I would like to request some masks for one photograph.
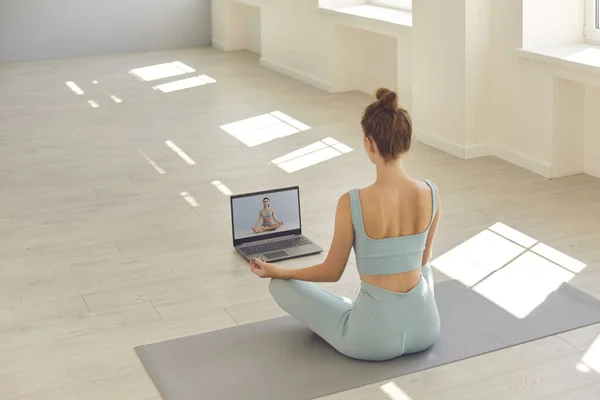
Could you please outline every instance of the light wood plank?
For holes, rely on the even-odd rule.
[[[40,342],[26,346],[7,348],[0,351],[0,375],[8,373],[16,373],[44,366],[50,366],[57,363],[68,362],[81,358],[97,356],[108,352],[126,349],[132,349],[136,346],[168,340],[200,333],[234,326],[235,322],[231,318],[223,309],[219,309],[166,320],[157,320],[127,325],[117,328],[96,332],[89,332],[84,335],[73,336],[51,341]],[[77,379],[69,381],[72,385],[77,385]]]
[[[84,358],[16,372],[0,374],[0,397],[7,400],[11,400],[28,395],[40,394],[49,391],[58,390],[69,387],[73,381],[82,384],[143,371],[143,367],[132,349],[128,349],[96,356]]]
[[[0,309],[0,331],[15,330],[19,330],[30,325],[39,324],[48,321],[73,317],[78,317],[90,313],[82,297],[78,296],[73,298],[67,298],[45,302],[29,304],[6,309]]]
[[[151,304],[147,303],[126,308],[97,313],[87,313],[80,316],[42,322],[34,322],[25,328],[6,331],[0,331],[0,349],[30,345],[36,343],[48,342],[60,339],[116,329],[124,326],[137,324],[161,319],[159,315]]]
[[[117,400],[143,400],[152,397],[158,397],[159,393],[145,371],[143,372],[135,373],[105,380],[95,382],[90,384],[78,386],[77,391],[81,400],[102,400],[106,399]]]
[[[524,369],[455,387],[437,393],[422,397],[423,400],[470,399],[478,399],[499,400],[503,399],[526,400],[539,399],[587,384],[600,382],[600,375],[593,373],[585,373],[578,371],[575,367],[581,358],[581,354],[577,354],[558,359]]]
[[[586,327],[582,328],[563,333],[558,335],[559,337],[575,347],[581,351],[587,351],[595,340],[597,340],[600,336],[600,324],[596,324]]]
[[[571,390],[564,392],[559,393],[553,396],[542,399],[545,400],[595,400],[599,398],[600,392],[600,382],[592,384],[583,386],[576,389]]]
[[[69,388],[71,389],[67,389],[55,391],[50,391],[40,394],[23,397],[20,397],[16,400],[81,400],[78,395],[74,388]]]
[[[83,296],[91,310],[109,310],[141,303],[152,302],[157,306],[172,298],[179,298],[183,302],[187,299],[194,298],[204,291],[232,287],[257,280],[246,269],[230,273],[190,275],[183,275],[186,277],[153,283],[151,282],[142,286],[129,286],[119,289],[99,292]]]
[[[5,309],[15,307],[21,305],[21,299],[17,290],[4,290],[0,292],[0,309]]]

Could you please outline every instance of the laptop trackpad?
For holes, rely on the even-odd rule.
[[[284,251],[275,251],[277,252],[265,253],[264,255],[267,260],[270,260],[285,257],[289,255]]]

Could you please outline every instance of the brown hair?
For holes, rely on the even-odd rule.
[[[398,98],[396,93],[386,88],[379,88],[376,93],[377,101],[369,105],[364,112],[361,123],[365,136],[372,139],[374,141],[381,156],[385,161],[394,161],[401,155],[410,149],[412,136],[412,124],[410,116],[406,110],[398,106]]]

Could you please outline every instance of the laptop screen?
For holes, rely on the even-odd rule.
[[[263,239],[269,236],[281,236],[286,234],[292,234],[291,231],[301,231],[301,226],[299,196],[299,188],[292,188],[254,194],[237,196],[231,198],[233,232],[233,241],[251,241],[255,239]]]

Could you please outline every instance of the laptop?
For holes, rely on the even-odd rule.
[[[321,253],[323,249],[304,236],[302,234],[299,187],[292,187],[232,196],[230,197],[233,238],[233,246],[239,254],[249,261],[255,258],[263,258],[269,262],[278,261]]]

